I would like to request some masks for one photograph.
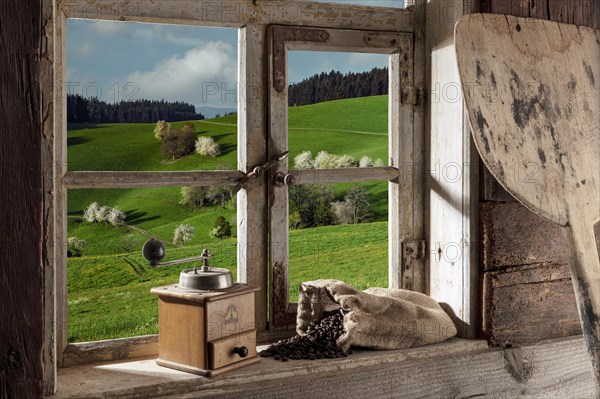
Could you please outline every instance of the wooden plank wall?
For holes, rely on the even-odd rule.
[[[40,69],[40,52],[42,40],[41,21],[41,0],[0,1],[0,236],[2,240],[0,260],[0,398],[35,398],[43,396],[43,342],[44,338],[43,309],[43,281],[41,244],[42,230],[42,183],[41,154],[42,122],[40,106],[41,95],[39,83]]]
[[[487,170],[482,170],[480,186],[480,214],[481,270],[483,289],[483,330],[488,339],[495,345],[521,344],[549,338],[581,334],[574,294],[566,256],[565,242],[558,227],[527,210],[503,189]],[[600,29],[600,0],[482,0],[482,12],[486,12],[544,19],[591,27]],[[600,249],[600,227],[596,232],[597,243]]]

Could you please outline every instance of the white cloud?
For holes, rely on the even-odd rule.
[[[91,26],[94,31],[101,35],[114,38],[127,38],[140,39],[153,42],[157,42],[161,41],[190,47],[199,45],[206,42],[198,37],[191,36],[184,34],[175,27],[158,24],[139,23],[133,22],[109,21],[94,21]]]
[[[236,98],[233,92],[236,88],[237,66],[237,57],[234,47],[228,43],[211,41],[205,44],[199,45],[188,51],[182,56],[176,56],[162,61],[155,65],[152,71],[135,71],[127,76],[126,81],[135,83],[140,89],[135,98],[162,99],[174,101],[179,100],[188,102],[198,106],[230,107],[236,103]]]
[[[92,54],[92,46],[89,42],[85,42],[79,44],[75,47],[74,52],[77,56],[85,58]]]
[[[136,38],[140,38],[152,41],[164,41],[169,43],[191,47],[200,45],[206,43],[206,41],[196,37],[184,35],[179,32],[175,32],[171,26],[167,26],[154,24],[150,25],[146,24],[145,26],[143,25],[133,33]]]
[[[122,38],[131,37],[131,25],[124,22],[108,21],[96,20],[98,21],[88,21],[91,25],[92,29],[98,33],[105,36]]]

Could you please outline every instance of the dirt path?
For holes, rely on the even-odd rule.
[[[132,230],[136,231],[145,236],[149,238],[156,238],[160,239],[146,230],[142,228],[132,225],[128,224],[124,224],[121,226],[123,226],[131,230]],[[69,218],[76,219],[83,219],[79,216],[71,215],[66,216]],[[161,241],[168,243],[170,242],[161,239]]]

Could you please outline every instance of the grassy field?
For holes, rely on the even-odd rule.
[[[214,253],[214,265],[234,270],[236,263],[236,238],[221,240],[210,239],[208,234],[217,216],[223,216],[235,225],[235,209],[224,209],[213,206],[194,211],[179,204],[180,188],[151,188],[147,189],[74,190],[68,192],[68,235],[86,239],[87,247],[83,257],[68,260],[69,341],[75,342],[157,333],[157,299],[148,293],[151,287],[177,282],[181,265],[155,270],[146,266],[137,249],[129,254],[123,240],[135,238],[138,249],[147,238],[139,230],[146,231],[167,243],[168,260],[198,254],[205,246]],[[338,278],[362,288],[387,285],[387,182],[363,182],[369,193],[375,218],[372,224],[329,226],[290,232],[290,295],[295,300],[299,282],[320,278]],[[160,159],[159,143],[153,136],[154,124],[69,125],[68,146],[69,170],[184,170],[236,168],[236,115],[205,121],[193,121],[199,135],[212,136],[224,151],[220,157],[213,159],[194,154],[172,162],[165,162]],[[373,158],[387,159],[387,96],[337,101],[289,109],[291,161],[300,151],[311,150],[313,155],[322,150],[338,154],[349,154],[357,158],[367,155]],[[126,223],[132,227],[112,227],[81,222],[82,212],[92,201],[119,208],[127,213]],[[184,247],[170,245],[174,227],[184,222],[195,227],[196,233],[192,242]],[[349,184],[335,185],[337,198],[341,200]]]

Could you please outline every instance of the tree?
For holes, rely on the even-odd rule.
[[[161,155],[165,158],[176,159],[185,156],[193,151],[194,147],[195,134],[189,132],[182,132],[181,130],[172,128],[162,139],[161,148]]]
[[[219,146],[212,137],[204,136],[197,139],[195,143],[195,148],[197,153],[204,156],[215,157],[219,156],[221,154],[221,150]]]
[[[67,249],[71,252],[72,256],[78,257],[82,256],[83,253],[87,245],[87,244],[86,240],[78,238],[79,237],[69,237],[67,241]]]
[[[218,216],[214,224],[213,229],[209,233],[210,238],[216,238],[220,239],[224,238],[231,237],[232,233],[232,228],[230,223],[222,216]]]
[[[120,245],[127,253],[131,253],[136,251],[140,249],[141,244],[139,239],[134,234],[130,233],[129,233],[120,240]]]
[[[185,122],[181,129],[182,133],[190,133],[196,135],[196,129],[194,125],[190,122]]]
[[[84,219],[89,223],[106,223],[110,224],[114,226],[122,225],[126,218],[126,214],[117,208],[113,208],[108,206],[101,206],[96,202],[94,202],[88,206],[84,212]]]
[[[156,124],[154,131],[154,136],[157,140],[162,141],[165,136],[167,135],[171,128],[171,124],[163,120],[159,120]]]
[[[320,151],[317,155],[314,162],[315,168],[320,169],[331,169],[336,168],[337,162],[337,157],[335,154],[331,154],[326,151]]]
[[[124,224],[126,218],[126,214],[118,209],[119,208],[110,208],[110,209],[106,218],[107,223],[109,223],[113,226],[118,226]]]
[[[305,228],[329,225],[333,223],[333,215],[331,207],[331,203],[334,199],[335,193],[331,186],[321,185],[302,185],[298,186],[293,186],[289,189],[290,197],[290,213],[294,215],[293,228]]]
[[[364,168],[373,166],[373,161],[370,157],[366,156],[364,156],[360,159],[359,163],[359,167]]]
[[[173,243],[175,245],[184,245],[191,241],[195,233],[195,228],[187,224],[181,224],[174,229]]]
[[[345,196],[345,201],[348,205],[352,213],[352,223],[355,224],[360,223],[367,222],[371,216],[370,207],[370,203],[368,198],[368,194],[366,190],[363,186],[353,185],[348,191]]]
[[[310,151],[304,151],[297,155],[294,159],[294,165],[296,169],[303,170],[314,169],[315,167],[315,162]]]
[[[204,186],[184,186],[181,190],[181,197],[180,204],[186,205],[195,210],[203,207],[205,202],[207,198],[208,187]]]
[[[336,201],[331,204],[335,222],[337,224],[352,224],[354,220],[354,216],[353,211],[350,205],[347,201]]]
[[[346,154],[338,156],[337,155],[337,159],[335,161],[335,167],[338,168],[345,168],[356,167],[357,163],[355,159],[351,156]]]
[[[181,101],[171,102],[141,99],[140,100],[124,101],[109,104],[96,98],[84,98],[77,94],[67,96],[67,120],[69,123],[76,122],[81,123],[85,122],[96,123],[148,123],[155,122],[159,120],[169,120],[173,122],[181,121],[198,120],[205,119],[202,114],[197,113],[194,106]]]
[[[210,203],[224,208],[232,197],[231,192],[231,187],[224,185],[213,185],[208,188],[207,198]]]

